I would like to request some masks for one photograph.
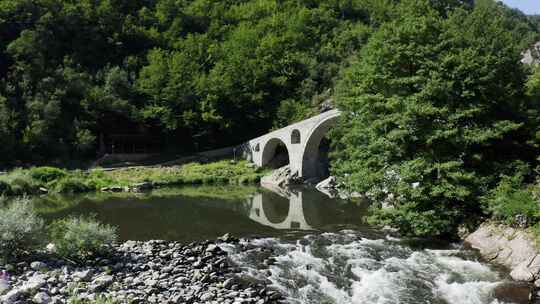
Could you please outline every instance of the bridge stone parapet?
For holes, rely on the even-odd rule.
[[[319,155],[319,146],[322,140],[328,131],[335,123],[340,114],[340,110],[331,110],[305,120],[274,131],[253,139],[243,145],[243,149],[248,159],[258,166],[265,166],[272,160],[275,155],[277,147],[282,144],[286,147],[289,155],[289,160],[291,171],[304,179],[312,178],[317,176],[317,164]]]

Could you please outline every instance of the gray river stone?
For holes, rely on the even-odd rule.
[[[40,271],[41,271],[47,268],[47,264],[44,263],[39,261],[35,261],[30,264],[30,266],[33,270]]]
[[[24,293],[31,293],[46,285],[47,283],[46,278],[47,280],[47,276],[43,274],[36,274],[28,279],[20,288],[19,290],[23,292]]]
[[[76,272],[73,273],[73,277],[77,279],[79,279],[83,281],[88,281],[92,278],[93,272],[93,270],[91,269],[87,269],[85,270],[84,270]]]
[[[239,270],[229,262],[224,246],[238,246],[238,240],[228,235],[215,242],[207,241],[189,244],[154,240],[143,242],[129,241],[116,246],[113,256],[105,258],[88,259],[83,265],[77,265],[61,260],[43,260],[47,268],[35,267],[22,263],[17,264],[19,271],[13,273],[9,290],[0,298],[0,302],[8,304],[29,303],[64,304],[74,294],[82,300],[95,300],[98,296],[111,298],[121,303],[216,303],[222,304],[243,303],[284,303],[280,294],[268,292],[264,283],[255,282],[238,277]]]
[[[39,304],[50,304],[52,301],[52,299],[47,293],[43,292],[39,292],[32,299],[34,303]]]

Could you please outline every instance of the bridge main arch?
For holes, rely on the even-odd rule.
[[[326,136],[331,127],[334,126],[338,119],[339,115],[335,115],[326,117],[313,127],[308,134],[302,153],[302,159],[300,163],[301,177],[306,178],[319,177],[320,173],[318,168],[321,161],[320,148],[322,141]]]
[[[272,164],[271,168],[272,167],[280,167],[286,163],[290,163],[291,158],[289,146],[288,148],[287,144],[281,139],[276,137],[275,138],[271,138],[263,145],[262,151],[261,166],[266,166],[270,164],[277,157],[281,157],[282,153],[286,153],[286,160],[277,160],[277,164]]]

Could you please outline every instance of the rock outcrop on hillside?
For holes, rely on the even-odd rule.
[[[534,45],[524,52],[522,53],[522,57],[521,61],[523,64],[532,65],[536,65],[540,64],[540,42],[536,42]]]

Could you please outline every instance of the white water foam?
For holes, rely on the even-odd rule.
[[[436,291],[439,296],[449,303],[466,303],[473,304],[494,303],[498,302],[496,300],[491,298],[491,292],[499,283],[495,282],[475,281],[460,283],[455,282],[449,283],[447,275],[441,275],[437,280],[437,287]]]
[[[306,304],[334,303],[339,304],[422,304],[499,304],[492,294],[497,285],[504,281],[498,272],[486,265],[467,257],[467,252],[459,250],[414,250],[400,243],[398,239],[364,239],[351,231],[340,233],[328,233],[307,236],[295,243],[281,241],[277,239],[257,239],[244,244],[247,249],[241,250],[230,248],[234,260],[245,269],[246,273],[262,280],[270,280],[273,286],[286,295],[289,303]],[[276,264],[265,268],[263,260],[269,257],[259,253],[272,251],[270,256],[276,259]]]

